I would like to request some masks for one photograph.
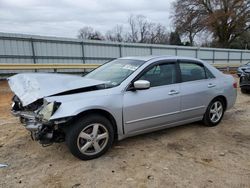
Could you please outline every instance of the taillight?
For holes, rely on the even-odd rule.
[[[234,82],[233,85],[234,88],[237,88],[237,82]]]

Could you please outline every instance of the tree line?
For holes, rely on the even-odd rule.
[[[149,21],[144,15],[130,15],[126,25],[117,25],[113,28],[104,34],[91,27],[84,27],[79,30],[78,38],[82,39],[99,40],[103,40],[121,42],[146,43],[155,44],[184,45],[193,46],[198,44],[202,46],[211,47],[229,48],[250,49],[250,0],[177,0],[172,3],[172,11],[170,18],[173,27],[173,31],[168,31],[166,27],[162,24]]]
[[[113,26],[115,27],[110,30],[109,30],[104,34],[99,31],[98,31],[93,28],[88,26],[84,27],[79,30],[78,38],[82,39],[99,40],[104,40],[118,42],[125,42],[140,43],[163,44],[168,44],[169,42],[169,33],[166,28],[166,27],[159,23],[150,22],[144,15],[130,15],[128,19],[126,27],[123,25],[119,25]]]

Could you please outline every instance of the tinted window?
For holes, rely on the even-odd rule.
[[[193,63],[180,63],[180,68],[181,72],[182,82],[184,82],[198,80],[206,79],[206,76],[204,67],[201,65]]]
[[[153,67],[142,75],[139,79],[140,80],[146,80],[150,82],[150,86],[152,87],[171,84],[176,83],[176,67],[174,63],[170,63],[168,64],[161,64],[153,66]]]

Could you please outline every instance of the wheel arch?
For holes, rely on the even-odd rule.
[[[102,109],[97,109],[97,108],[95,109],[89,109],[81,112],[74,117],[74,120],[78,119],[80,117],[87,116],[91,114],[98,114],[103,116],[107,118],[111,123],[114,129],[115,137],[116,140],[118,136],[118,132],[117,123],[114,117],[111,113],[107,111]]]
[[[217,99],[221,99],[223,102],[223,104],[226,111],[228,103],[226,97],[223,95],[219,95],[212,99],[212,101],[213,101]]]

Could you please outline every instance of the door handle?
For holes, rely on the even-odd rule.
[[[179,91],[174,90],[170,90],[172,91],[169,91],[168,95],[174,95],[179,94]]]
[[[211,88],[216,86],[216,84],[210,83],[208,84],[208,88]]]

